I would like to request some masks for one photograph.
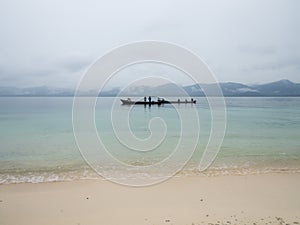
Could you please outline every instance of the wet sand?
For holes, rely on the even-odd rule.
[[[161,184],[143,188],[134,188],[117,185],[108,181],[98,180],[88,180],[31,184],[16,184],[0,185],[0,225],[33,225],[37,224],[50,225],[84,225],[103,224],[108,225],[112,224],[133,225],[158,225],[162,224],[166,225],[219,224],[300,224],[300,174],[266,174],[264,175],[230,176],[202,177],[183,177],[173,178]]]

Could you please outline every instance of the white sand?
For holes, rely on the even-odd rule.
[[[162,184],[144,188],[133,188],[117,185],[107,181],[98,180],[29,184],[20,184],[0,185],[0,224],[7,225],[57,225],[61,224],[84,225],[102,224],[107,225],[113,224],[118,225],[142,225],[177,224],[184,225],[213,223],[214,224],[296,224],[300,222],[300,174],[269,174],[267,175],[201,177],[174,178]]]

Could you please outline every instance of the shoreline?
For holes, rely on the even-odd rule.
[[[0,185],[0,224],[42,224],[72,224],[145,224],[149,225],[162,224],[254,224],[300,224],[300,218],[298,214],[300,210],[300,173],[275,173],[271,174],[239,175],[174,177],[160,184],[146,187],[128,187],[116,184],[102,179],[65,181],[41,183],[25,183]]]
[[[0,185],[21,184],[28,184],[51,183],[63,182],[90,181],[100,180],[103,181],[110,181],[106,178],[104,178],[91,169],[88,170],[78,171],[69,171],[52,173],[48,172],[40,172],[34,173],[30,171],[26,172],[13,174],[12,173],[4,174],[6,173],[0,174]],[[280,174],[300,174],[300,167],[290,167],[292,168],[284,167],[272,168],[268,167],[264,168],[232,168],[212,167],[204,171],[200,171],[197,169],[184,169],[180,171],[176,174],[166,179],[168,180],[174,177],[178,178],[201,177],[212,177],[235,176],[248,176],[257,175]],[[125,171],[124,178],[129,175]],[[163,174],[157,174],[160,178]]]

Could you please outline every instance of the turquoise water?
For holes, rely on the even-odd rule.
[[[199,143],[193,156],[189,163],[179,175],[188,175],[192,174],[203,175],[236,174],[279,172],[300,172],[300,98],[226,98],[227,112],[227,125],[226,134],[220,152],[211,167],[203,173],[198,172],[197,167],[208,140],[210,128],[210,112],[206,100],[202,98],[197,98],[197,105],[182,105],[182,110],[187,113],[191,110],[196,109],[200,119],[201,129]],[[83,159],[76,144],[72,126],[72,98],[54,97],[1,97],[0,102],[0,183],[38,182],[79,179],[90,179],[98,177]],[[95,120],[99,135],[103,138],[103,143],[110,149],[113,156],[126,163],[134,165],[151,165],[160,161],[170,155],[181,135],[180,131],[181,127],[177,112],[171,105],[162,107],[154,106],[150,107],[136,106],[131,109],[129,121],[133,134],[139,138],[145,138],[150,135],[149,122],[152,118],[157,117],[164,119],[168,130],[165,138],[158,151],[152,151],[147,154],[129,151],[118,142],[112,128],[110,117],[112,98],[102,98],[100,103],[96,107]],[[127,114],[131,107],[117,105],[117,115]],[[122,173],[126,176],[126,171],[121,171],[103,161],[103,167]],[[188,140],[193,136],[187,133],[182,137]]]

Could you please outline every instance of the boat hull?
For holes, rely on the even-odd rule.
[[[153,101],[149,102],[145,101],[135,101],[120,99],[123,105],[154,105],[171,104],[196,104],[196,100],[190,101],[165,101],[167,100],[161,101]]]

